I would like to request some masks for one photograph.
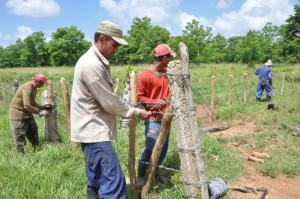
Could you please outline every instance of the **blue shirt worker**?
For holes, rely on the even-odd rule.
[[[272,82],[272,69],[270,68],[272,65],[272,61],[269,59],[265,64],[265,65],[255,70],[254,75],[255,73],[258,77],[259,78],[256,90],[256,101],[260,103],[261,99],[264,89],[266,91],[266,95],[267,101],[271,101],[272,93],[273,89]]]

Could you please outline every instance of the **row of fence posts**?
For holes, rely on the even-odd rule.
[[[204,170],[204,164],[202,156],[201,143],[197,121],[195,108],[193,103],[189,77],[188,53],[187,48],[184,43],[180,43],[179,48],[180,46],[181,61],[174,61],[169,63],[168,73],[173,74],[168,77],[171,91],[171,105],[164,114],[159,136],[153,151],[146,174],[146,180],[141,192],[142,198],[146,197],[150,189],[155,172],[157,163],[163,146],[167,138],[173,116],[175,120],[175,129],[179,150],[179,154],[181,162],[181,168],[183,180],[185,184],[185,193],[188,198],[196,198],[200,196],[199,187],[201,187],[201,198],[208,199],[208,190],[206,178]],[[57,130],[56,94],[53,90],[52,85],[52,81],[48,81],[47,89],[42,94],[42,105],[51,104],[54,108],[49,115],[45,117],[45,130],[46,140],[51,141],[57,141],[58,137]],[[129,146],[128,163],[130,182],[130,187],[133,193],[137,195],[135,164],[135,144],[136,118],[133,117],[129,118],[121,118],[121,127],[129,126]],[[123,100],[133,105],[137,105],[136,80],[135,72],[131,72],[129,77],[126,78]],[[63,92],[63,96],[66,113],[66,117],[68,132],[70,131],[70,102],[67,84],[65,79],[61,78],[61,83]],[[214,110],[215,92],[215,76],[212,77],[211,109]],[[248,76],[245,72],[244,77],[244,103],[247,103],[247,90]],[[229,92],[228,101],[231,106],[232,103],[232,82],[233,76],[229,75]],[[2,82],[3,93],[3,97],[7,105],[9,105],[6,85]],[[281,95],[283,97],[285,72],[282,79]],[[119,81],[117,78],[114,92],[117,93],[119,86]],[[294,71],[292,77],[292,93],[294,96]],[[14,93],[18,88],[18,80],[14,81]],[[215,118],[214,111],[211,111],[210,116],[212,122]],[[77,143],[72,143],[72,148],[77,147]]]
[[[211,81],[211,99],[209,117],[209,121],[211,122],[215,120],[216,118],[215,111],[215,101],[216,89],[216,85],[215,80],[216,82],[216,77],[214,76],[212,76]],[[244,82],[243,97],[243,101],[246,105],[247,101],[248,77],[248,73],[244,73]],[[233,75],[229,75],[229,85],[228,102],[231,107],[232,105],[233,100],[232,93],[233,93],[232,88]],[[281,88],[281,93],[280,91],[281,97],[282,97],[284,93],[284,86],[286,73],[284,72],[282,77]],[[291,93],[293,97],[294,96],[294,92],[295,86],[294,87],[295,77],[295,72],[292,72],[292,89]]]

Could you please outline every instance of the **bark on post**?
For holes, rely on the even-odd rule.
[[[62,77],[61,80],[60,80],[63,92],[63,96],[65,108],[66,114],[67,127],[69,134],[70,132],[70,101],[68,89],[66,80]],[[71,142],[72,149],[73,148],[77,148],[78,145],[77,142]]]
[[[211,100],[211,104],[209,120],[210,122],[214,121],[214,116],[215,118],[214,113],[214,109],[215,93],[215,76],[212,76],[212,89]]]
[[[281,98],[283,95],[284,91],[284,87],[285,75],[285,71],[283,74],[282,81],[281,94]]]
[[[54,108],[53,111],[49,111],[49,116],[48,114],[45,118],[46,121],[47,119],[48,129],[48,133],[50,141],[54,141],[56,140],[55,131],[54,115],[55,116],[53,113],[55,110]],[[52,81],[50,80],[48,80],[48,84],[47,88],[48,90],[47,95],[47,99],[45,104],[42,105],[48,104],[52,105],[55,109],[55,106],[53,98],[53,92]]]
[[[294,96],[294,82],[295,76],[295,72],[292,72],[292,96]]]
[[[228,100],[230,107],[232,104],[232,81],[233,77],[231,74],[229,77],[229,91]]]
[[[130,103],[131,100],[130,99],[131,94],[130,89],[130,78],[128,75],[125,80],[125,86],[123,96],[123,100],[128,103]],[[125,118],[121,117],[120,120],[120,126],[123,127],[128,127],[129,122],[129,118]]]
[[[14,84],[14,93],[16,93],[18,89],[19,86],[18,81],[19,80],[15,80],[13,86]]]
[[[196,108],[195,108],[192,96],[192,91],[190,85],[189,66],[189,58],[188,49],[186,45],[182,42],[181,41],[179,45],[181,60],[183,67],[184,77],[184,85],[186,100],[188,104],[189,111],[189,119],[192,132],[192,135],[195,149],[196,165],[198,170],[198,174],[200,182],[204,182],[200,184],[201,188],[201,193],[202,199],[208,199],[209,195],[208,192],[208,188],[206,183],[206,179],[203,159],[202,150],[201,140],[199,136],[199,131],[196,114]]]
[[[189,116],[189,112],[185,95],[184,88],[184,81],[181,61],[177,60],[169,63],[168,68],[168,78],[171,91],[171,104],[173,109],[175,122],[174,121],[178,146],[179,148],[179,154],[181,162],[181,168],[183,179],[185,186],[185,193],[188,198],[196,198],[200,196],[199,182],[199,178],[198,171],[196,164],[195,149],[191,129]]]
[[[9,107],[8,95],[6,85],[5,83],[2,83],[3,95],[3,97],[5,101],[7,107]]]
[[[129,169],[130,185],[131,190],[135,196],[137,193],[136,180],[135,161],[135,141],[136,123],[136,119],[135,117],[131,117],[129,120],[129,152],[128,165]],[[136,76],[133,70],[130,75],[130,84],[131,95],[130,97],[132,106],[133,105],[137,105],[137,101],[136,84]]]
[[[162,149],[169,134],[172,118],[172,108],[171,106],[166,109],[166,110],[162,119],[162,122],[159,135],[152,152],[151,158],[145,175],[145,183],[142,189],[141,194],[142,198],[145,198],[148,193],[150,190],[151,184],[155,174],[157,162],[158,162]]]
[[[61,80],[60,80],[63,92],[64,105],[65,105],[66,115],[67,127],[69,131],[70,129],[70,103],[69,94],[66,81],[62,76]]]
[[[247,73],[244,73],[244,93],[243,97],[245,105],[247,102],[247,89],[248,75]]]

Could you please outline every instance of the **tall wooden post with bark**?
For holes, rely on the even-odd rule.
[[[52,81],[48,80],[48,90],[45,90],[42,94],[42,105],[51,105],[53,106],[53,110],[48,112],[50,113],[44,118],[45,128],[45,134],[46,140],[51,141],[57,141],[58,136],[57,138],[56,134],[57,130],[56,113],[55,107],[56,107],[55,99],[56,95],[52,88]]]
[[[199,130],[197,124],[197,120],[195,116],[195,108],[192,101],[191,89],[189,84],[188,61],[188,55],[187,48],[184,43],[180,43],[180,49],[182,61],[174,61],[169,63],[168,68],[168,77],[171,90],[171,104],[173,108],[175,122],[174,122],[181,163],[181,167],[182,175],[185,186],[185,193],[188,198],[199,198],[200,194],[200,190],[199,187],[201,187],[201,199],[208,199],[208,192],[202,157],[202,147],[199,138]]]
[[[247,89],[248,85],[247,87],[248,78],[248,74],[246,73],[244,73],[244,93],[243,97],[245,105],[247,102]]]
[[[130,182],[130,186],[131,190],[135,196],[137,193],[136,180],[135,161],[135,141],[136,123],[136,119],[134,116],[129,118],[129,154],[128,163]],[[131,92],[130,99],[132,105],[137,105],[137,101],[136,84],[136,76],[133,70],[130,74],[130,88]]]

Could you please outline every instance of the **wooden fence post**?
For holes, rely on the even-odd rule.
[[[231,75],[229,75],[229,89],[228,102],[231,107],[232,104],[232,82],[233,76]]]
[[[67,127],[70,132],[70,101],[68,89],[66,81],[62,76],[60,80],[61,83],[63,94],[64,103],[66,112],[66,115]]]
[[[129,103],[131,102],[130,95],[131,97],[130,86],[130,78],[128,74],[125,79],[125,86],[124,90],[123,97],[122,99],[126,102]],[[121,117],[120,120],[120,126],[124,128],[127,127],[128,127],[129,121],[129,120],[130,119]]]
[[[70,135],[70,100],[69,95],[68,88],[66,80],[62,77],[61,77],[60,81],[61,83],[63,94],[64,103],[65,107],[66,114],[67,128]],[[73,149],[78,147],[78,146],[77,142],[71,142],[71,145]]]
[[[295,76],[295,72],[292,72],[292,96],[294,96],[294,84]]]
[[[243,97],[245,105],[247,102],[247,88],[248,78],[248,74],[246,73],[244,73],[244,93]]]
[[[150,190],[151,184],[155,174],[156,170],[156,166],[160,156],[162,149],[169,134],[171,126],[172,117],[172,108],[170,105],[165,111],[163,116],[160,130],[159,135],[152,152],[151,157],[145,176],[145,183],[142,189],[141,194],[142,198],[145,198],[148,193]]]
[[[202,150],[201,140],[199,136],[200,131],[199,131],[196,114],[196,108],[195,108],[192,96],[192,90],[190,86],[189,63],[189,58],[188,49],[186,45],[182,42],[181,41],[179,45],[181,60],[181,62],[183,66],[184,78],[184,88],[185,92],[186,100],[188,104],[189,114],[189,119],[191,128],[195,151],[196,166],[197,166],[201,190],[201,198],[203,199],[207,199],[209,198],[208,187],[206,183],[206,179],[205,172]]]
[[[129,118],[129,152],[128,163],[130,182],[130,188],[134,195],[137,195],[136,179],[135,162],[135,141],[136,123],[136,119],[134,116]],[[137,101],[136,84],[136,76],[133,70],[130,74],[130,92],[131,90],[130,100],[132,105],[137,105]]]
[[[45,90],[42,94],[42,105],[46,105],[48,104],[53,106],[53,110],[48,112],[50,113],[44,118],[45,128],[46,140],[51,141],[56,141],[56,137],[57,139],[55,132],[57,129],[56,115],[56,111],[55,109],[56,107],[54,97],[56,97],[56,95],[53,91],[52,86],[52,81],[50,80],[48,80],[48,84],[47,89],[49,90]]]
[[[3,95],[3,97],[5,101],[7,107],[9,107],[9,103],[7,90],[6,85],[5,83],[2,83]]]
[[[168,68],[168,73],[172,75],[168,76],[169,83],[171,90],[171,104],[174,112],[175,126],[177,141],[179,149],[179,154],[181,162],[181,167],[182,175],[185,187],[185,193],[188,198],[196,198],[200,196],[199,183],[199,178],[195,155],[196,150],[194,145],[193,138],[191,131],[189,112],[184,90],[184,81],[181,61],[177,60],[169,63]]]
[[[18,80],[15,80],[13,86],[14,84],[14,93],[16,93],[18,89],[19,85],[18,87],[19,83],[18,85]]]
[[[283,74],[282,81],[281,94],[281,98],[283,95],[284,91],[284,87],[285,75],[285,71]]]
[[[213,122],[214,120],[215,115],[214,114],[214,109],[215,93],[215,76],[212,76],[212,86],[211,101],[211,105],[209,118],[209,122]]]

